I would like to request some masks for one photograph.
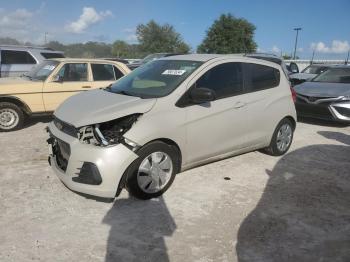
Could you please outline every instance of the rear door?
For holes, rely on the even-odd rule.
[[[82,91],[87,91],[93,87],[93,81],[92,83],[90,68],[88,63],[78,62],[76,63],[64,63],[57,69],[57,73],[50,76],[45,83],[43,93],[43,97],[46,111],[54,111],[63,101],[69,97]]]
[[[97,88],[106,87],[113,83],[124,75],[121,70],[114,65],[106,63],[91,63],[92,81],[93,79],[92,88]]]
[[[276,89],[280,83],[280,71],[279,69],[262,64],[254,63],[243,63],[245,94],[244,102],[249,109],[249,118],[254,119],[254,124],[249,131],[249,137],[247,137],[252,143],[258,145],[266,143],[266,139],[271,137],[271,127],[276,120],[275,120],[279,106],[278,104],[280,93]]]
[[[31,70],[37,63],[37,62],[34,58],[28,51],[10,50],[3,50],[5,49],[1,50],[1,77],[14,77],[19,76]]]

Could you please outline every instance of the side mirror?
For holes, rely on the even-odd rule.
[[[53,82],[57,82],[62,83],[63,81],[63,77],[59,75],[55,75],[53,78]]]
[[[291,62],[289,66],[290,71],[293,73],[299,73],[299,69],[297,64],[293,62]]]
[[[193,102],[197,104],[213,101],[216,99],[216,95],[215,91],[212,90],[207,88],[193,88],[190,93],[190,97]]]

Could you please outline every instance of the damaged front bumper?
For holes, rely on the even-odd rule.
[[[48,141],[51,151],[49,155],[49,162],[52,169],[61,181],[71,190],[86,194],[101,197],[110,198],[114,198],[117,192],[119,183],[124,173],[130,164],[139,156],[129,148],[123,144],[107,147],[99,147],[94,145],[81,143],[77,138],[69,135],[61,131],[51,122],[48,127],[50,137]]]

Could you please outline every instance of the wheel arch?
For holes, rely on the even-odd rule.
[[[32,114],[32,112],[27,104],[19,98],[12,96],[0,96],[0,103],[3,102],[4,102],[12,103],[18,106],[25,114],[30,115]]]
[[[150,141],[145,144],[137,150],[135,152],[137,155],[138,150],[143,147],[146,146],[151,143],[159,141],[164,143],[176,149],[177,150],[179,159],[179,168],[178,172],[182,171],[181,170],[182,162],[182,155],[181,150],[177,143],[174,141],[170,139],[166,138],[159,138]],[[118,197],[121,192],[123,188],[125,188],[128,175],[129,175],[129,166],[125,171],[120,180],[118,186],[116,194],[116,197]]]

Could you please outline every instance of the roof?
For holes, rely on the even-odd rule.
[[[187,60],[194,61],[205,62],[213,59],[222,57],[229,58],[234,58],[241,57],[244,55],[242,54],[189,54],[185,55],[179,55],[167,57],[160,58],[160,59],[165,60]]]
[[[43,50],[50,52],[64,53],[62,51],[58,51],[54,50],[51,48],[39,46],[30,46],[14,45],[0,45],[0,49],[4,48],[12,50],[26,50],[30,49]]]
[[[86,58],[51,58],[46,60],[53,60],[61,62],[91,62],[106,63],[107,61],[115,63],[119,63],[116,61],[104,59],[100,59]]]

